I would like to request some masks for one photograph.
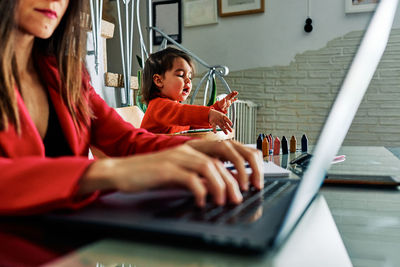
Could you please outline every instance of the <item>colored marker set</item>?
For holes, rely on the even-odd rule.
[[[271,155],[279,155],[282,151],[282,154],[294,153],[297,149],[297,141],[295,136],[291,136],[289,143],[287,139],[284,135],[281,141],[278,136],[274,138],[271,133],[270,135],[259,134],[257,141],[257,148],[263,152],[263,157]],[[308,138],[304,133],[301,139],[301,152],[308,152]]]

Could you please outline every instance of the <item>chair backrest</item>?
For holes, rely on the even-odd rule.
[[[117,108],[115,109],[118,114],[126,121],[129,123],[131,123],[134,127],[139,128],[141,124],[144,114],[142,110],[139,107],[135,106],[130,106],[128,107],[123,107]],[[96,158],[105,158],[106,156],[104,153],[95,147],[91,147],[90,150],[89,154],[89,158],[95,157]]]
[[[127,107],[124,107],[116,108],[117,113],[126,121],[132,124],[134,127],[139,128],[141,124],[144,114],[142,110],[137,106],[131,106]]]

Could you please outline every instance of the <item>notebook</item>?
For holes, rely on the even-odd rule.
[[[340,149],[340,153],[347,154],[346,160],[340,164],[332,165],[328,171],[327,176],[324,182],[326,185],[343,186],[352,186],[363,187],[367,186],[377,188],[386,188],[390,187],[395,188],[400,185],[400,159],[384,147],[343,147]]]
[[[190,244],[200,242],[225,247],[234,247],[251,251],[269,251],[282,245],[290,235],[307,209],[312,205],[327,172],[345,137],[386,46],[398,1],[394,0],[381,0],[360,45],[337,96],[332,106],[313,151],[309,166],[301,179],[267,179],[263,190],[258,191],[253,188],[244,193],[244,201],[241,205],[219,207],[209,202],[204,209],[194,207],[194,200],[189,192],[180,190],[163,190],[131,194],[114,193],[101,198],[95,203],[76,212],[47,215],[46,219],[93,227],[97,226],[115,231],[159,237],[168,236],[172,240],[183,237]]]
[[[324,185],[345,186],[368,187],[383,188],[397,188],[400,184],[400,159],[384,147],[370,147],[348,146],[340,149],[340,154],[334,158],[324,181]],[[291,161],[290,162],[290,168],[293,172],[301,175],[307,168],[312,155],[307,153],[303,153]]]

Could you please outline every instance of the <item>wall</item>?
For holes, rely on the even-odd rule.
[[[294,135],[300,138],[304,132],[313,145],[360,41],[363,31],[368,23],[372,13],[360,13],[344,14],[344,1],[311,1],[311,13],[314,29],[309,35],[302,30],[306,14],[306,1],[287,0],[289,1],[266,1],[266,12],[262,14],[227,18],[219,18],[219,24],[194,28],[184,28],[184,44],[210,64],[226,64],[232,71],[226,79],[232,88],[239,91],[241,99],[250,100],[258,104],[257,121],[257,133],[271,133],[277,136],[289,136]],[[400,145],[400,45],[399,29],[393,31],[388,47],[346,138],[343,144],[352,145]],[[400,28],[398,10],[393,28]],[[202,40],[212,40],[212,42],[197,42],[199,35]],[[198,97],[196,103],[201,103]]]
[[[309,50],[319,49],[325,46],[328,41],[352,31],[365,29],[372,13],[345,13],[344,0],[310,0],[310,15],[313,20],[314,31],[306,34],[303,29],[307,15],[306,0],[265,0],[265,13],[219,18],[217,24],[189,27],[183,27],[182,44],[211,65],[227,65],[231,71],[262,67],[288,65],[293,59],[296,54]],[[121,72],[121,56],[119,50],[119,32],[117,24],[114,38],[107,41],[107,52],[109,56],[108,69],[112,72]],[[146,23],[147,13],[145,1],[141,0],[140,16],[142,23]],[[139,55],[138,42],[138,34],[135,28],[135,53]],[[110,2],[112,12],[116,19],[116,1]],[[398,9],[394,27],[400,27],[400,18]],[[136,60],[134,59],[134,75],[138,67]],[[204,71],[200,66],[199,71]],[[157,51],[157,46],[153,49]]]
[[[183,44],[210,64],[221,64],[226,65],[232,70],[241,70],[260,67],[287,65],[291,62],[296,54],[309,50],[319,49],[325,46],[328,41],[352,31],[365,29],[372,13],[345,13],[344,0],[310,0],[310,15],[313,20],[314,30],[309,34],[305,33],[303,29],[307,15],[306,0],[265,0],[265,13],[258,14],[219,18],[218,24],[184,28],[183,35]],[[398,9],[395,22],[395,27],[400,27],[400,18]]]
[[[363,34],[363,31],[355,31],[332,40],[323,48],[316,50],[312,50],[297,54],[289,65],[257,68],[231,72],[226,79],[231,88],[239,91],[240,98],[252,101],[259,105],[257,115],[257,133],[271,133],[275,136],[289,136],[294,135],[299,138],[304,132],[308,136],[310,143],[314,143],[328,112],[341,84]],[[351,145],[400,145],[400,29],[393,29],[392,33],[386,50],[345,140],[344,144]],[[218,88],[222,88],[222,84],[218,84]]]
[[[240,98],[253,101],[259,104],[257,131],[271,133],[275,135],[307,134],[311,142],[315,141],[316,136],[335,96],[362,34],[371,16],[371,12],[346,14],[344,10],[344,0],[310,0],[314,31],[308,34],[303,31],[304,22],[307,16],[306,1],[292,0],[267,0],[265,13],[223,18],[218,18],[218,24],[183,28],[183,45],[211,65],[216,64],[227,65],[231,71],[227,79],[229,84],[240,92]],[[344,144],[400,145],[400,139],[397,134],[400,129],[399,105],[400,97],[399,78],[399,49],[397,45],[400,37],[396,30],[377,72],[346,139]],[[108,68],[116,73],[119,65],[118,39],[117,35],[108,46],[110,60]],[[398,9],[393,28],[400,28],[399,10]],[[144,9],[141,13],[143,23],[146,15]],[[204,71],[199,67],[200,72]]]

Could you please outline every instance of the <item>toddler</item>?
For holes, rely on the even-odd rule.
[[[191,129],[202,128],[213,128],[215,133],[217,125],[223,130],[225,134],[232,131],[232,123],[226,115],[227,110],[232,103],[238,99],[236,97],[239,92],[234,91],[210,107],[197,105],[181,104],[182,101],[186,100],[190,93],[192,88],[192,79],[194,68],[191,58],[184,51],[170,47],[152,54],[146,61],[143,74],[142,87],[142,99],[148,106],[143,119],[141,126],[151,132],[156,133],[175,133]]]

